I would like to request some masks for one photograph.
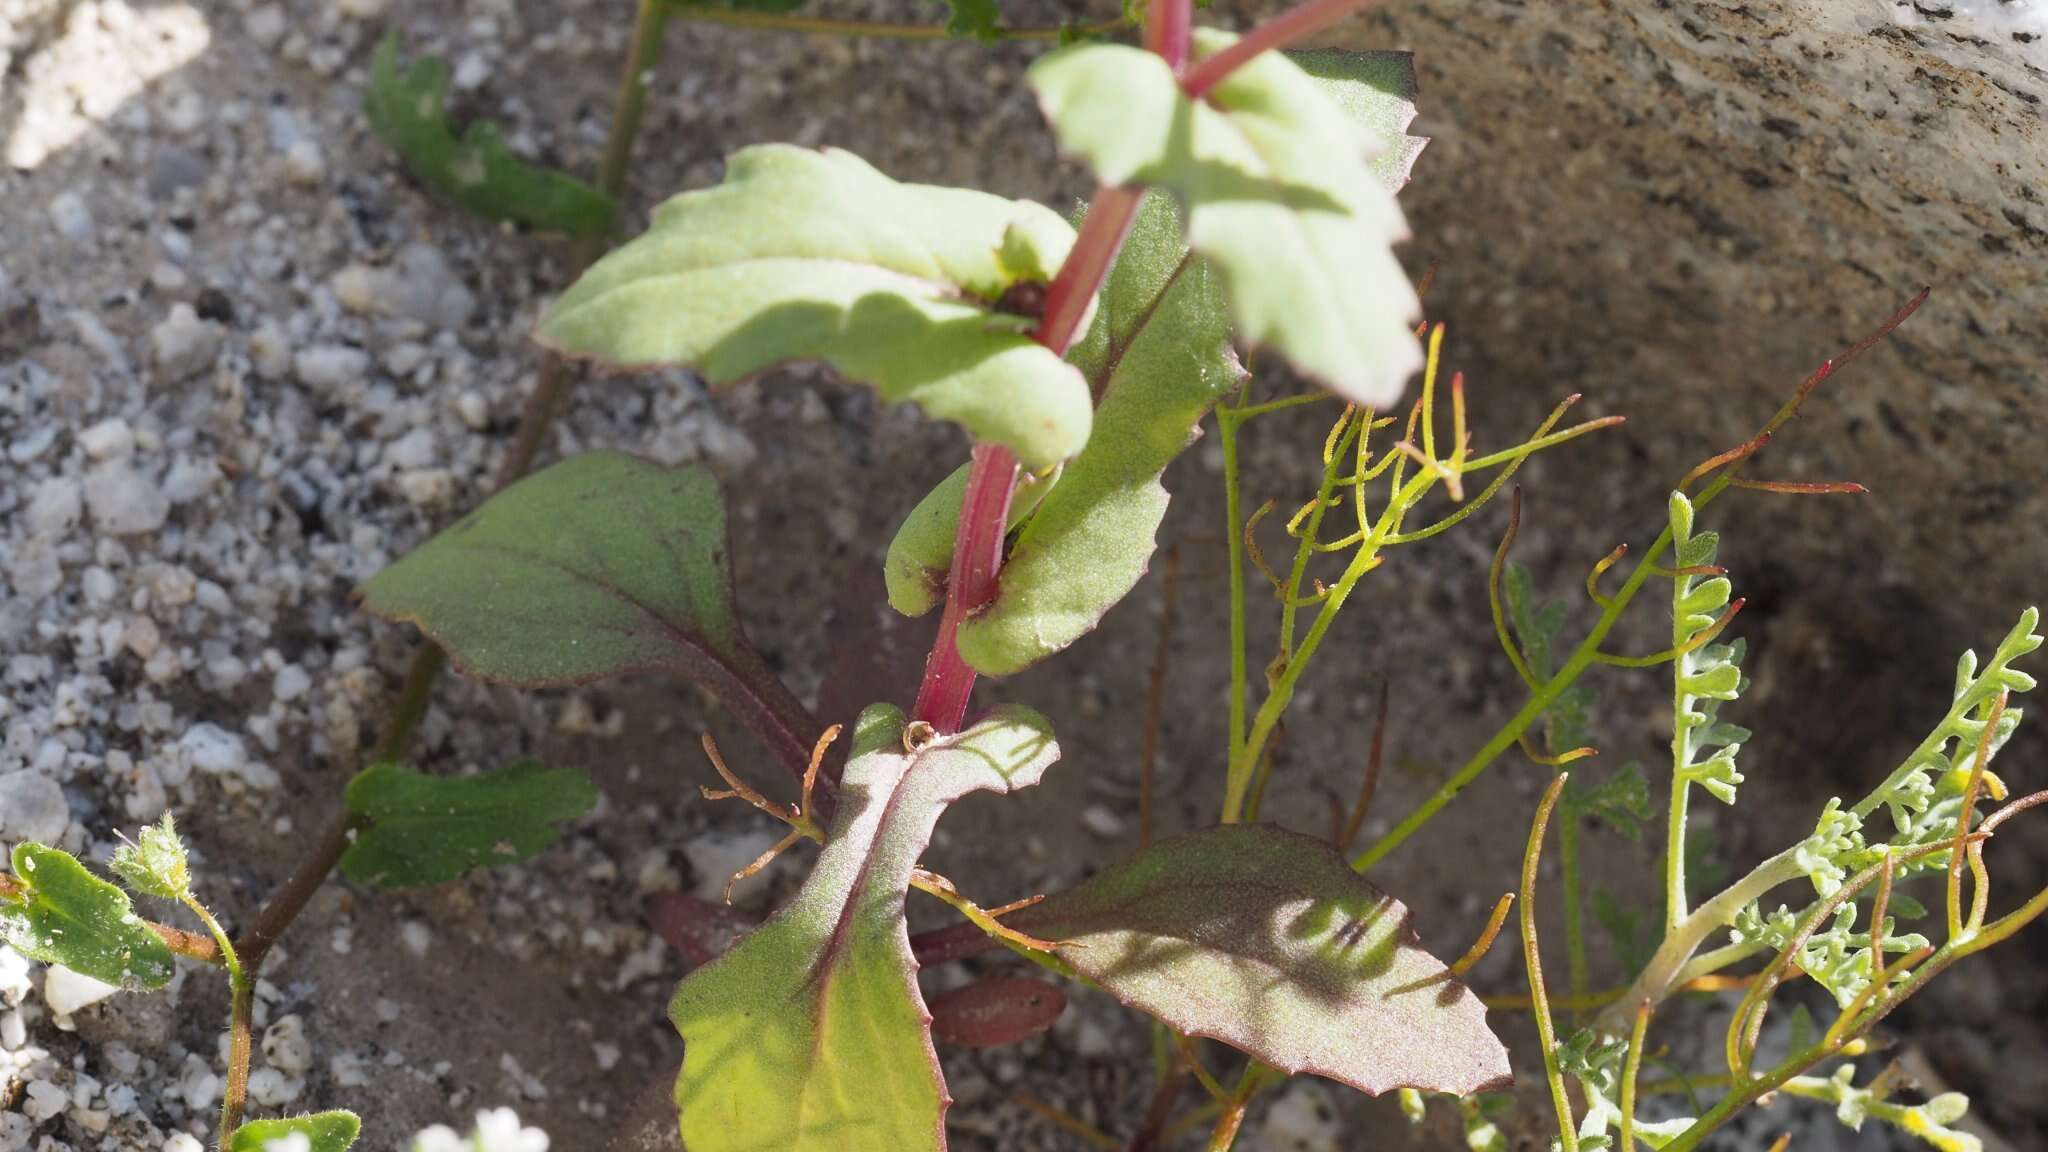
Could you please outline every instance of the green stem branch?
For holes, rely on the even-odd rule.
[[[1743,908],[1778,886],[1796,880],[1806,874],[1796,858],[1796,847],[1773,856],[1686,916],[1670,930],[1646,967],[1619,1000],[1599,1019],[1601,1029],[1613,1035],[1626,1035],[1633,1007],[1641,1002],[1660,1003],[1685,980],[1704,974],[1688,966],[1698,948],[1715,931],[1728,925]],[[1730,953],[1726,962],[1731,963],[1749,953]]]
[[[231,1000],[229,1073],[222,1100],[218,1148],[229,1149],[245,1109],[253,1043],[253,979],[243,965],[228,935],[208,909],[188,891],[181,901],[200,918],[215,942],[230,980]]]

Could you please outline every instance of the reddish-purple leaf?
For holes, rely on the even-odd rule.
[[[990,977],[934,997],[929,1004],[932,1033],[936,1039],[961,1047],[988,1048],[1015,1043],[1046,1031],[1058,1019],[1068,1001],[1063,989],[1035,979],[1012,977]]]
[[[684,956],[693,969],[726,953],[738,940],[759,925],[763,917],[679,892],[658,892],[647,898],[646,909],[650,923],[656,933]]]
[[[1407,908],[1356,874],[1327,842],[1268,826],[1230,825],[1158,843],[1135,858],[1005,919],[1007,925],[1041,938],[1065,941],[1057,954],[1083,977],[1181,1032],[1222,1040],[1286,1072],[1319,1074],[1372,1094],[1405,1087],[1463,1095],[1503,1086],[1511,1077],[1506,1049],[1487,1027],[1483,1004],[1419,944]]]

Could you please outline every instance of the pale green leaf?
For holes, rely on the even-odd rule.
[[[1238,385],[1244,373],[1230,345],[1220,289],[1207,262],[1188,254],[1171,196],[1151,192],[1100,298],[1097,320],[1070,356],[1102,390],[1093,436],[1022,528],[1003,566],[997,598],[961,622],[957,645],[964,659],[983,674],[1009,675],[1065,648],[1095,628],[1104,614],[1130,592],[1146,570],[1169,498],[1160,481],[1164,469],[1194,440],[1196,425],[1219,398]]]
[[[691,679],[710,690],[758,731],[772,732],[781,758],[801,766],[817,736],[810,721],[747,642],[733,608],[725,509],[715,478],[702,468],[673,470],[617,452],[578,455],[518,482],[370,580],[361,591],[363,605],[377,616],[417,624],[465,673],[522,687],[565,686],[637,672],[663,672]]]
[[[415,887],[449,882],[474,869],[519,862],[549,847],[557,837],[556,825],[585,813],[599,797],[586,775],[574,769],[548,769],[538,763],[523,762],[508,768],[473,776],[428,776],[402,764],[376,764],[357,775],[346,788],[347,809],[367,823],[339,862],[344,875],[357,882],[392,888]]]
[[[900,525],[885,555],[884,572],[888,601],[898,612],[908,616],[919,616],[943,603],[953,549],[970,466],[963,464],[924,497]],[[1058,480],[1059,468],[1036,472],[1021,472],[1013,493],[1007,527],[1012,530],[1027,519]]]
[[[879,704],[865,711],[858,723],[832,829],[811,876],[791,903],[721,958],[693,972],[678,989],[669,1010],[685,1042],[685,1063],[677,1085],[682,1143],[693,1152],[915,1152],[942,1149],[946,1096],[915,977],[902,909],[911,873],[943,808],[971,791],[1008,792],[1035,784],[1059,753],[1045,719],[1023,708],[1003,708],[965,731],[906,754],[902,713]]]
[[[1189,100],[1162,59],[1139,48],[1089,43],[1059,50],[1036,61],[1028,76],[1064,150],[1087,161],[1105,185],[1155,184],[1172,190],[1188,208],[1187,236],[1194,251],[1214,262],[1228,290],[1237,335],[1250,344],[1272,343],[1296,368],[1357,403],[1388,408],[1423,361],[1414,330],[1419,303],[1391,249],[1408,231],[1391,191],[1367,168],[1368,157],[1392,143],[1372,136],[1334,103],[1322,84],[1281,53],[1263,53],[1230,74],[1201,101]],[[1235,40],[1227,34],[1204,30],[1196,34],[1196,56],[1207,57]]]
[[[352,1113],[336,1110],[296,1117],[248,1121],[235,1130],[230,1152],[345,1152],[356,1142],[360,1129],[359,1118]],[[304,1136],[305,1143],[302,1147],[293,1136]]]
[[[1390,190],[1397,191],[1409,181],[1414,163],[1429,139],[1406,134],[1416,115],[1417,82],[1413,53],[1391,51],[1356,52],[1337,49],[1290,50],[1285,55],[1320,83],[1326,95],[1373,141],[1386,142],[1368,161],[1370,169]]]
[[[1064,942],[1056,954],[1085,978],[1180,1032],[1221,1040],[1287,1073],[1312,1072],[1373,1094],[1403,1087],[1465,1095],[1508,1083],[1508,1053],[1486,1025],[1486,1008],[1420,945],[1405,907],[1354,872],[1327,842],[1264,825],[1226,825],[1155,844],[1135,858],[1005,919],[1019,931]]]
[[[449,69],[440,58],[424,57],[401,71],[396,38],[387,38],[373,55],[364,100],[365,113],[375,134],[397,153],[413,176],[467,211],[489,218],[517,221],[539,229],[581,235],[601,235],[611,228],[616,206],[608,196],[566,174],[530,165],[511,153],[494,124],[473,121],[459,140],[450,126],[444,105]]]
[[[1036,318],[1004,309],[1005,294],[1020,284],[1039,283],[1062,262],[1075,237],[1072,228],[1046,207],[967,190],[897,183],[848,152],[765,144],[733,154],[721,185],[675,197],[656,211],[651,229],[590,268],[544,317],[536,338],[560,352],[626,367],[692,366],[715,388],[742,380],[787,361],[821,361],[849,380],[871,385],[888,402],[916,402],[932,415],[960,423],[976,440],[1007,444],[1031,468],[1049,465],[1074,454],[1088,439],[1092,406],[1081,374],[1028,336]]]
[[[116,886],[91,874],[78,860],[61,850],[30,842],[18,844],[11,855],[15,878],[24,887],[17,899],[0,903],[0,936],[25,956],[47,963],[60,964],[105,983],[132,989],[162,987],[174,973],[173,957],[163,941],[133,911],[129,896]]]

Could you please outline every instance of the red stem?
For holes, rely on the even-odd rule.
[[[995,599],[1009,508],[1019,464],[1013,452],[1000,444],[975,445],[948,576],[947,601],[912,715],[945,735],[961,729],[977,675],[958,652],[957,637],[963,620]],[[1076,241],[1048,289],[1035,341],[1063,357],[1082,332],[1082,324],[1135,219],[1143,194],[1143,189],[1102,187],[1098,189]],[[1154,0],[1147,18],[1145,44],[1178,72],[1189,59],[1193,0]]]
[[[1099,187],[1074,245],[1048,290],[1040,324],[1033,338],[1046,347],[1063,356],[1081,334],[1081,323],[1110,269],[1134,221],[1143,195],[1143,189]]]
[[[983,443],[975,446],[949,573],[947,600],[936,640],[929,656],[913,716],[943,734],[958,731],[964,721],[977,674],[958,653],[957,636],[961,621],[994,599],[1018,460],[1006,446]],[[1042,319],[1035,340],[1062,356],[1081,333],[1081,325],[1135,217],[1142,190],[1103,187],[1098,193],[1073,247],[1048,290]],[[1186,0],[1166,6],[1186,7]]]
[[[957,650],[958,625],[968,613],[987,604],[993,598],[1018,462],[1012,450],[999,444],[983,443],[975,445],[949,573],[948,595],[936,640],[929,656],[915,710],[916,719],[927,722],[943,734],[958,731],[965,716],[976,675]]]
[[[1153,0],[1147,7],[1144,41],[1145,49],[1162,57],[1176,74],[1187,64],[1191,41],[1192,3],[1185,0]]]
[[[1182,76],[1182,88],[1190,98],[1200,99],[1231,73],[1259,54],[1296,43],[1343,20],[1365,6],[1370,0],[1308,0],[1253,28],[1225,49],[1192,65]]]

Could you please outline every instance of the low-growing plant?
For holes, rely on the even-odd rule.
[[[1775,1091],[1830,1103],[1847,1124],[1880,1120],[1946,1150],[1973,1148],[1959,1096],[1899,1104],[1891,1074],[1857,1085],[1853,1064],[1884,1017],[1949,965],[2001,941],[2048,908],[2048,892],[1994,919],[1983,847],[2005,821],[2048,796],[2011,797],[1990,764],[2022,718],[2010,699],[2034,684],[2015,664],[2041,644],[2030,609],[1983,663],[1965,654],[1949,706],[1925,741],[1855,803],[1829,802],[1808,835],[1695,904],[1693,793],[1736,804],[1748,732],[1729,719],[1746,683],[1731,582],[1701,513],[1732,488],[1824,496],[1856,485],[1752,480],[1746,470],[1827,376],[1905,319],[1924,295],[1806,382],[1752,440],[1707,459],[1667,493],[1667,526],[1608,592],[1625,546],[1598,560],[1584,583],[1599,618],[1572,644],[1564,605],[1538,603],[1534,575],[1508,563],[1521,495],[1488,575],[1494,629],[1529,699],[1417,808],[1360,848],[1382,757],[1377,731],[1358,796],[1318,838],[1259,823],[1282,727],[1306,671],[1365,581],[1396,549],[1458,528],[1505,490],[1529,457],[1620,422],[1617,416],[1564,425],[1571,395],[1517,444],[1476,446],[1462,376],[1442,377],[1444,326],[1428,326],[1393,250],[1407,230],[1395,198],[1418,154],[1412,64],[1400,54],[1292,50],[1359,4],[1312,0],[1238,36],[1193,27],[1191,0],[1152,0],[1138,47],[1068,28],[1026,75],[1064,153],[1086,164],[1100,187],[1073,215],[972,190],[900,183],[848,152],[769,144],[735,153],[720,184],[670,199],[642,235],[603,257],[665,20],[678,15],[805,30],[861,32],[765,5],[671,7],[641,3],[602,177],[591,186],[519,161],[488,126],[449,128],[437,62],[401,67],[391,42],[373,60],[367,114],[420,180],[470,210],[576,236],[582,273],[539,322],[544,367],[492,499],[362,587],[363,607],[426,635],[383,739],[306,861],[237,936],[207,910],[169,816],[109,861],[130,891],[189,911],[204,934],[141,920],[128,895],[55,848],[21,844],[0,890],[7,939],[26,954],[126,988],[161,988],[179,955],[225,971],[233,1000],[222,1148],[335,1152],[357,1137],[350,1113],[245,1120],[255,971],[331,871],[376,888],[434,884],[539,852],[597,797],[581,772],[527,763],[465,778],[425,775],[404,761],[443,661],[487,681],[539,689],[656,672],[707,688],[789,773],[786,789],[752,780],[703,739],[721,799],[740,799],[787,826],[786,837],[734,883],[806,839],[820,847],[802,888],[764,923],[675,894],[657,903],[656,924],[695,964],[670,1006],[686,1048],[671,1122],[692,1151],[943,1149],[949,1097],[933,1044],[1008,1044],[1050,1027],[1066,994],[1044,978],[986,977],[926,1002],[917,971],[1005,947],[1057,979],[1098,987],[1157,1022],[1157,1091],[1126,1144],[1070,1116],[1052,1118],[1102,1147],[1157,1148],[1207,1124],[1211,1152],[1229,1148],[1259,1094],[1304,1072],[1427,1109],[1426,1093],[1453,1096],[1472,1148],[1506,1149],[1489,1091],[1510,1081],[1509,1053],[1487,1025],[1487,1007],[1533,1012],[1562,1149],[1692,1149],[1740,1109]],[[961,426],[971,458],[907,514],[884,559],[888,603],[903,615],[940,614],[919,693],[844,715],[814,715],[750,644],[735,601],[724,497],[710,473],[592,451],[525,478],[576,359],[614,370],[686,366],[717,390],[797,360]],[[974,712],[973,687],[1061,654],[1131,593],[1147,572],[1169,496],[1161,478],[1208,419],[1220,438],[1228,524],[1228,742],[1215,826],[1154,841],[1148,756],[1137,853],[1072,889],[988,907],[921,863],[935,825],[958,798],[1032,787],[1063,758],[1051,718],[1015,703]],[[1471,951],[1448,965],[1421,949],[1406,907],[1365,878],[1490,767],[1514,751],[1557,771],[1535,815],[1518,892],[1502,898]],[[1654,814],[1649,774],[1631,764],[1591,785],[1564,769],[1591,754],[1590,668],[1671,668],[1673,721],[1662,909],[1653,918],[1594,901],[1638,975],[1624,990],[1591,992],[1579,864],[1581,828],[1594,819],[1639,838]],[[1685,991],[1738,996],[1722,1075],[1676,1081],[1723,1094],[1696,1115],[1643,1116],[1646,1032],[1659,1006]],[[1247,514],[1238,458],[1245,430],[1264,416],[1341,402],[1322,447],[1319,485],[1283,522],[1292,553],[1275,566],[1260,543],[1272,501]],[[1535,925],[1536,867],[1552,820],[1559,821],[1570,991],[1549,995]],[[1801,1028],[1785,1060],[1759,1068],[1757,1043],[1774,991],[1797,975],[1828,991],[1839,1015]],[[1517,904],[1530,995],[1484,1001],[1462,983]],[[1671,646],[1645,656],[1611,652],[1610,636],[1647,587],[1670,586]],[[1256,689],[1247,628],[1256,578],[1271,586],[1279,644]],[[1313,389],[1261,400],[1239,353],[1269,349]],[[913,888],[957,909],[961,924],[912,936],[904,909]],[[962,2],[948,32],[1004,39],[993,4]],[[491,1114],[471,1139],[435,1128],[420,1147],[483,1147],[485,1126],[527,1140],[512,1116]],[[1766,910],[1781,888],[1803,883],[1813,894]],[[1556,1012],[1585,1022],[1561,1037]]]

